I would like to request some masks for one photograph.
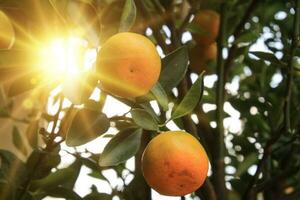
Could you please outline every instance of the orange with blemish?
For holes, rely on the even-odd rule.
[[[166,132],[163,132],[150,141],[143,154],[142,161],[142,168],[145,179],[150,186],[158,192],[164,195],[175,196],[182,196],[193,192],[199,188],[204,182],[207,176],[209,163],[207,155],[204,149],[197,139],[185,132],[181,131],[170,131]]]
[[[117,96],[127,98],[141,96],[149,92],[149,91],[157,81],[159,77],[161,68],[161,61],[155,46],[149,39],[142,35],[134,33],[124,32],[126,33],[119,33],[108,39],[102,47],[99,54],[97,65],[98,76],[100,81],[101,88],[107,92]]]

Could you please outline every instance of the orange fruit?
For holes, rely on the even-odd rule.
[[[119,33],[109,38],[102,47],[99,53],[97,64],[97,69],[101,87],[104,91],[120,97],[128,98],[141,96],[149,92],[149,91],[157,81],[159,77],[161,69],[161,61],[155,46],[149,39],[142,35],[134,33],[125,32],[123,33]]]
[[[0,10],[0,45],[0,49],[10,49],[12,46],[14,42],[15,38],[15,34],[13,26],[10,20],[6,14],[2,11]]]
[[[220,22],[220,17],[218,13],[212,10],[200,10],[195,16],[192,22],[192,24],[198,26],[203,33],[195,33],[194,32],[193,37],[196,42],[200,44],[205,44],[207,45],[213,43],[216,39],[218,35]]]
[[[199,44],[194,47],[190,49],[189,53],[190,63],[190,67],[192,71],[199,74],[200,73],[205,70],[206,72],[206,74],[212,74],[213,72],[213,70],[208,67],[208,62],[214,60],[216,60],[217,56],[217,44],[215,43],[213,43],[209,45],[199,45]]]
[[[147,183],[158,192],[164,195],[175,196],[182,196],[193,192],[199,188],[204,182],[207,176],[209,164],[209,161],[206,152],[198,140],[188,133],[181,131],[170,131],[166,132],[163,132],[150,141],[145,150],[142,157],[142,166],[143,174]]]

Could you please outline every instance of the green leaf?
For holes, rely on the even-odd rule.
[[[126,0],[123,10],[120,22],[119,31],[120,32],[124,32],[129,31],[132,26],[134,25],[136,17],[136,6],[134,0]]]
[[[10,116],[9,112],[5,109],[0,107],[0,118],[3,117],[1,118],[9,117]]]
[[[244,33],[240,36],[240,37],[236,39],[234,43],[236,44],[241,43],[247,43],[255,41],[259,36],[259,35],[260,34],[255,31],[249,31]]]
[[[164,111],[167,111],[168,109],[168,97],[165,91],[159,82],[157,82],[151,90],[151,92],[156,98],[159,104],[160,104]]]
[[[12,170],[12,166],[15,165],[16,165],[16,168],[19,164],[23,168],[24,163],[14,154],[11,152],[6,150],[0,149],[0,156],[1,164],[0,166],[2,171],[4,171],[5,175],[9,175],[9,171]]]
[[[109,121],[106,115],[102,113],[95,111],[87,109],[80,109],[76,114],[73,120],[69,130],[67,134],[66,140],[66,144],[69,146],[77,146],[82,145],[96,138],[107,131],[109,127]]]
[[[29,143],[33,148],[37,147],[38,143],[38,134],[39,124],[39,120],[35,120],[35,121],[30,122],[26,130],[26,136]]]
[[[187,48],[186,46],[182,46],[166,56],[166,57],[162,59],[162,70],[160,75],[159,82],[163,88],[164,88],[167,93],[171,92],[172,89],[178,85],[185,75],[187,70],[188,60],[188,53]]]
[[[248,168],[256,162],[258,158],[257,159],[257,155],[256,153],[252,153],[248,155],[247,155],[244,161],[239,164],[241,165],[239,165],[235,174],[236,177],[238,177],[242,175]]]
[[[44,189],[47,193],[48,196],[68,199],[69,200],[82,200],[82,198],[76,193],[71,189],[69,189],[62,187],[54,187],[56,188],[52,188],[50,189],[44,188]]]
[[[84,200],[110,200],[112,199],[111,195],[104,193],[91,193],[84,197]]]
[[[81,166],[80,162],[75,161],[72,165],[66,168],[60,169],[59,169],[55,172],[50,174],[44,178],[33,181],[32,182],[32,187],[37,188],[44,188],[42,189],[49,188],[54,188],[60,185],[62,185],[68,183],[70,180],[78,177]]]
[[[60,135],[65,138],[66,138],[67,135],[69,131],[73,121],[75,117],[79,110],[80,109],[77,109],[73,107],[69,108],[62,120],[61,123],[60,131]]]
[[[104,149],[104,150],[100,157],[99,164],[101,166],[115,166],[123,162],[124,162],[136,154],[140,146],[142,131],[141,129],[134,129],[130,128],[122,131],[118,133],[115,137],[111,139]]]
[[[137,125],[133,124],[135,123],[129,120],[117,120],[119,121],[115,121],[115,128],[117,128],[119,130],[128,129],[126,128],[132,127]],[[114,136],[115,135],[109,134],[107,135],[102,136],[105,137],[110,137],[110,138]]]
[[[253,52],[249,52],[254,55],[260,59],[271,62],[273,64],[283,67],[286,65],[285,63],[277,59],[277,57],[272,53],[257,51]]]
[[[176,108],[172,114],[171,118],[174,119],[181,117],[188,114],[193,111],[193,110],[197,105],[201,99],[203,94],[203,79],[204,73],[201,73],[196,81],[189,90],[183,99],[180,103]]]
[[[140,104],[141,108],[148,112],[156,121],[159,121],[159,117],[158,117],[153,109],[153,108],[149,102],[144,102],[146,103],[142,103]]]
[[[228,195],[228,199],[231,200],[239,200],[240,198],[240,196],[238,195],[239,194],[234,191],[229,191]]]
[[[103,100],[102,101],[100,100],[101,101],[96,101],[89,99],[86,101],[85,100],[84,107],[89,109],[91,110],[98,111],[102,110],[103,107],[106,99],[106,94],[100,94],[103,96]]]
[[[26,162],[26,167],[28,171],[33,172],[34,172],[31,178],[32,179],[40,179],[45,177],[51,173],[51,170],[59,164],[61,160],[59,154],[59,148],[55,148],[51,153],[44,151],[36,149],[33,150]],[[35,170],[38,166],[39,170]]]
[[[26,181],[28,177],[28,171],[27,171],[24,163],[14,154],[8,151],[0,149],[0,179],[2,180],[4,179],[10,184],[6,184],[2,186],[4,187],[0,187],[0,197],[2,197],[1,193],[2,194],[13,194],[15,191],[17,187],[18,187]]]
[[[148,93],[142,96],[136,97],[135,100],[137,103],[143,103],[148,102],[156,99],[155,98],[155,97],[151,91],[148,92]]]
[[[198,25],[193,23],[189,23],[186,27],[186,30],[192,33],[201,35],[205,36],[209,34],[209,32],[202,27]]]
[[[36,149],[32,151],[26,162],[26,167],[28,170],[29,171],[34,171],[36,166],[38,166],[40,161],[43,155],[44,157],[46,153],[47,152],[44,152],[38,149]]]
[[[98,179],[107,180],[104,175],[102,175],[101,171],[92,171],[92,172],[88,174],[90,176]]]
[[[101,172],[103,169],[103,168],[99,166],[96,160],[98,160],[98,157],[94,159],[90,158],[86,158],[81,157],[77,158],[80,159],[80,160],[83,164],[84,165],[89,168],[94,172],[91,173],[95,172],[99,173],[97,174],[99,175],[91,174],[88,175],[93,176],[101,179],[100,176],[105,180],[108,180],[103,176],[102,176]],[[95,154],[94,156],[96,157],[97,155]]]
[[[144,184],[146,184],[145,180],[142,174],[143,173],[136,173],[133,180],[125,187],[123,192],[124,196],[124,199],[144,199],[142,198],[146,195],[145,192],[146,192],[145,189]],[[142,191],[137,193],[136,191]]]
[[[15,125],[13,128],[13,138],[12,136],[14,146],[19,150],[25,155],[27,154],[27,151],[23,138],[22,138],[20,133],[17,127]]]
[[[152,130],[157,131],[159,128],[157,123],[155,119],[153,118],[151,114],[150,114],[146,111],[142,109],[138,109],[132,109],[131,112],[130,112],[135,123],[142,128],[146,130]]]

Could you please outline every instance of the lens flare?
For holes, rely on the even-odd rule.
[[[91,69],[96,59],[96,49],[88,49],[88,42],[81,38],[72,36],[67,38],[55,38],[46,43],[38,49],[39,54],[38,65],[42,70],[47,78],[52,79],[58,79],[61,81],[72,79],[80,78],[80,74],[81,74]]]

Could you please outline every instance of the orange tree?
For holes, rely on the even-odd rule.
[[[0,84],[1,145],[12,142],[15,147],[0,150],[0,199],[42,199],[47,196],[69,199],[136,199],[151,199],[151,186],[160,193],[170,195],[189,195],[180,199],[235,200],[239,199],[294,200],[300,198],[299,115],[300,84],[299,73],[300,65],[299,58],[300,0],[210,0],[181,0],[177,1],[165,0],[39,0],[0,0]],[[70,69],[60,70],[71,61],[61,62],[69,54],[56,48],[43,54],[39,46],[50,37],[64,37],[74,34],[82,40],[85,48],[94,48],[98,59],[89,70],[80,71],[78,78],[68,76],[74,72]],[[100,193],[94,185],[89,194],[80,197],[73,188],[83,166],[90,169],[90,176],[109,183],[109,177],[103,176],[103,171],[112,168],[123,183],[121,188],[111,186],[111,193]],[[100,154],[87,151],[79,151],[77,147],[99,138],[111,138]],[[108,117],[103,108],[113,98],[129,107],[128,112]],[[135,171],[129,171],[135,178],[125,185],[124,171],[128,170],[125,164],[133,156],[135,161]],[[65,167],[59,152],[66,152],[74,157],[74,162]],[[79,50],[72,46],[67,51],[80,55]],[[98,91],[99,98],[90,98],[94,90]],[[83,66],[79,58],[73,65]],[[187,132],[171,132],[178,128]],[[112,129],[116,130],[117,134],[109,134]],[[53,47],[61,46],[57,40]],[[237,119],[231,122],[234,112]],[[240,124],[236,131],[231,127]],[[41,62],[42,58],[47,58],[47,62]],[[208,159],[211,167],[208,173]],[[66,149],[65,144],[73,150]]]

